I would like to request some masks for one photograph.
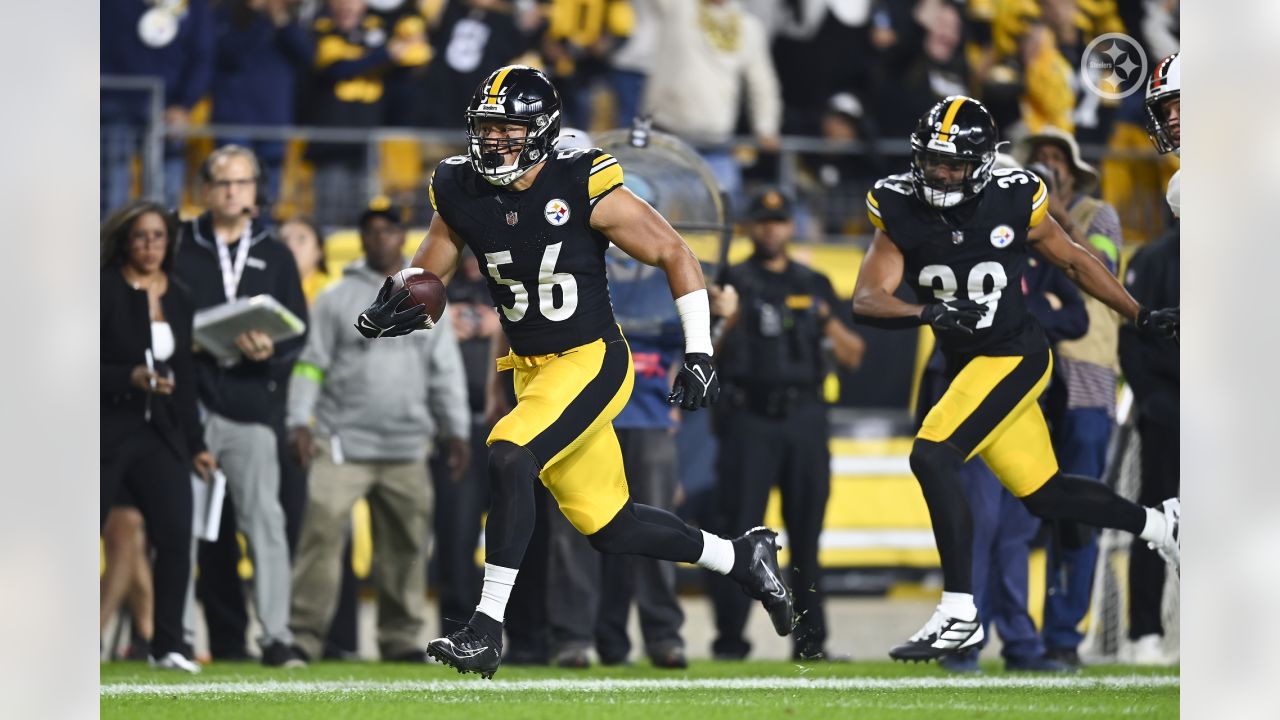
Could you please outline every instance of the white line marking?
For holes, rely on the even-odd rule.
[[[382,682],[360,680],[231,682],[189,683],[113,683],[100,686],[100,697],[159,696],[177,695],[362,694],[489,692],[497,693],[530,692],[548,693],[555,692],[604,693],[634,691],[710,690],[878,690],[892,691],[932,689],[1122,689],[1179,687],[1180,677],[1167,675],[1135,676],[968,678],[936,677],[906,678],[789,678],[777,677],[698,679],[640,679],[483,681],[478,680],[415,681],[411,680]]]

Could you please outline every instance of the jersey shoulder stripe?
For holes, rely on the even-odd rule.
[[[1033,175],[1036,178],[1038,185],[1037,189],[1032,198],[1029,227],[1034,228],[1041,222],[1047,214],[1049,206],[1046,186],[1043,180],[1038,177]]]
[[[879,204],[874,195],[874,191],[869,189],[866,198],[868,217],[873,226],[882,231],[887,232],[883,220],[882,215],[879,209]]]
[[[596,151],[601,153],[592,159],[591,167],[588,177],[588,194],[589,202],[593,205],[602,197],[623,184],[624,180],[624,174],[620,163],[611,155],[602,151]]]
[[[446,183],[457,181],[457,173],[461,168],[470,168],[470,159],[464,154],[447,157],[440,161],[433,172],[428,183],[428,194],[432,209],[437,213],[441,213],[438,198],[437,187],[445,187]]]

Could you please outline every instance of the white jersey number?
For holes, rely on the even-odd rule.
[[[989,328],[993,323],[1003,289],[1007,286],[1008,280],[1003,266],[999,262],[987,261],[976,264],[969,273],[966,291],[968,299],[987,306],[987,311],[975,326],[978,329]],[[944,302],[956,299],[956,293],[958,286],[955,273],[950,267],[943,265],[929,265],[922,268],[919,275],[919,286],[932,288],[936,298]],[[992,289],[988,293],[985,289],[988,279],[991,280]]]
[[[570,318],[575,312],[578,302],[576,278],[570,273],[556,272],[555,268],[563,243],[556,243],[546,247],[540,266],[537,288],[539,310],[547,319],[558,322]],[[520,322],[528,312],[530,292],[523,283],[517,280],[502,277],[499,267],[513,262],[510,250],[485,254],[487,272],[498,284],[510,287],[515,300],[512,306],[500,305],[500,308],[509,322]],[[560,303],[555,302],[555,290],[560,287]]]

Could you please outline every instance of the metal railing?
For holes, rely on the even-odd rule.
[[[367,198],[388,191],[382,180],[386,159],[382,156],[388,141],[411,142],[429,150],[423,154],[418,188],[393,188],[408,192],[415,221],[427,216],[424,186],[435,160],[465,151],[465,137],[460,129],[430,129],[399,127],[349,128],[299,125],[273,126],[216,124],[165,126],[163,115],[163,89],[158,79],[102,77],[102,90],[150,91],[148,124],[143,130],[141,187],[144,193],[155,197],[164,186],[164,140],[169,139],[236,139],[246,141],[322,143],[329,146],[362,147],[363,163],[352,175],[353,191],[339,199],[346,206],[333,213],[345,218],[354,218]],[[805,164],[816,158],[878,158],[882,167],[905,172],[911,148],[905,139],[880,139],[872,143],[855,142],[837,143],[821,138],[790,136],[781,138],[775,172],[767,179],[801,200],[801,206],[832,207],[831,213],[855,216],[861,209],[860,199],[867,189],[851,183],[827,188],[805,177]],[[1105,160],[1157,162],[1155,151],[1116,151],[1093,143],[1081,147],[1083,157],[1095,163]],[[728,151],[740,156],[758,153],[758,145],[752,137],[736,137],[724,144],[693,144],[699,151]],[[825,235],[828,241],[849,242],[850,235],[839,232]],[[1149,236],[1156,228],[1125,228]],[[1159,218],[1148,218],[1146,213],[1140,223],[1158,225]],[[745,199],[738,198],[738,207],[745,205]],[[316,208],[328,212],[334,208]]]

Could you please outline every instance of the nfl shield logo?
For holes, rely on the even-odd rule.
[[[518,213],[515,211],[511,211],[506,213],[506,223],[510,226],[515,226],[518,222]]]

